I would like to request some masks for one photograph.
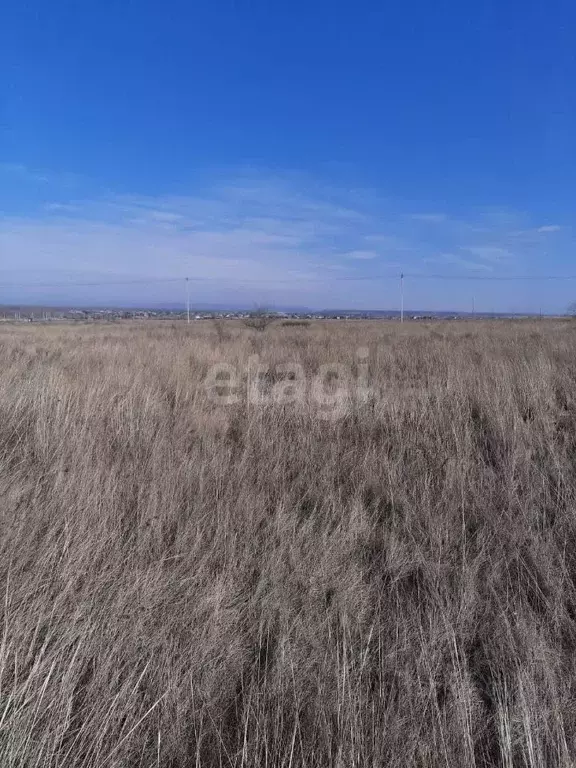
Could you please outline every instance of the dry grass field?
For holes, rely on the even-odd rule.
[[[170,768],[238,766],[527,768],[576,765],[576,321],[424,323],[338,322],[291,327],[278,322],[261,332],[234,323],[0,326],[0,763],[3,768]],[[301,364],[305,382],[297,381],[277,365]],[[223,362],[231,366],[229,382],[211,367]],[[342,395],[340,370],[353,377]],[[343,367],[318,377],[322,363]],[[254,372],[255,354],[269,371]]]

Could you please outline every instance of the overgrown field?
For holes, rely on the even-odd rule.
[[[291,327],[277,323],[261,331],[234,324],[62,326],[0,326],[0,765],[4,768],[120,768],[248,766],[525,768],[576,765],[576,321],[495,322],[455,324],[330,323]]]

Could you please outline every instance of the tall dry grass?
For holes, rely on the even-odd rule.
[[[576,323],[540,322],[402,326],[383,323],[336,323],[293,328],[276,325],[261,333],[237,325],[60,327],[6,326],[0,329],[0,761],[2,767],[367,766],[504,766],[574,766],[576,752]],[[298,360],[311,377],[322,362],[348,363],[354,371],[358,346],[369,347],[369,380],[376,394],[365,401],[351,400],[334,418],[324,418],[315,402],[287,405],[240,403],[226,408],[210,400],[202,383],[210,365],[224,360],[244,371],[250,354],[274,365]]]

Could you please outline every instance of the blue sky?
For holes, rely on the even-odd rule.
[[[5,8],[0,29],[0,66],[4,74],[0,119],[0,301],[180,301],[180,283],[20,288],[19,283],[100,282],[194,276],[193,296],[199,301],[388,308],[398,304],[398,274],[406,272],[407,304],[420,309],[469,308],[473,299],[478,310],[562,310],[576,295],[576,280],[540,281],[545,275],[575,276],[576,104],[576,7],[566,0],[526,4],[511,0],[473,5],[447,0],[441,3],[295,2],[289,4],[149,2],[29,2]],[[518,282],[485,279],[517,275],[536,278]],[[429,279],[438,273],[452,280]]]

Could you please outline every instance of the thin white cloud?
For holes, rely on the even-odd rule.
[[[345,254],[346,257],[350,259],[363,261],[364,260],[370,260],[378,258],[378,253],[374,251],[366,250],[354,250]]]
[[[543,225],[545,226],[541,226],[536,230],[540,233],[552,233],[560,231],[562,227],[558,225]]]

